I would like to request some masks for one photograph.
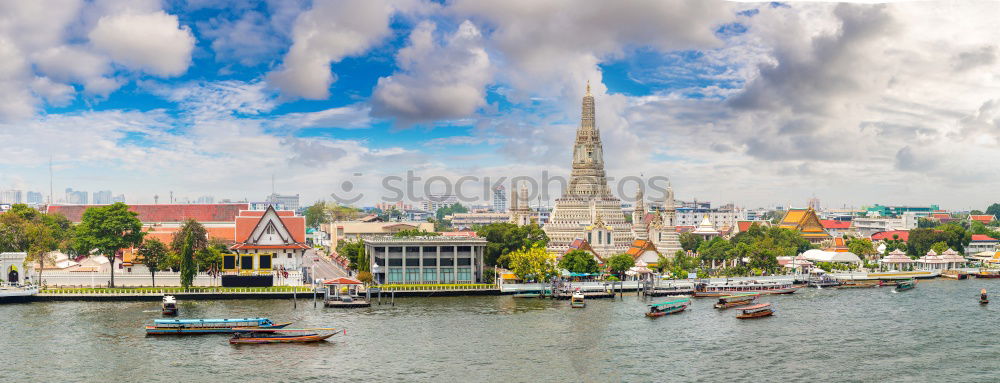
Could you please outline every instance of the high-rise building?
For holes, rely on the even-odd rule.
[[[507,211],[507,197],[505,193],[505,189],[503,185],[498,185],[493,191],[493,211],[502,213]]]
[[[39,192],[27,191],[26,203],[31,204],[36,204],[36,205],[44,203],[44,199],[43,194]]]
[[[275,204],[279,204],[285,207],[285,209],[295,211],[299,209],[300,205],[299,200],[300,198],[298,194],[292,195],[284,195],[273,193],[267,197],[265,202]]]
[[[119,195],[112,197],[111,202],[114,203],[126,203],[126,200],[124,194],[119,194]]]
[[[5,204],[16,204],[23,203],[23,195],[21,190],[11,189],[0,192],[0,203]]]
[[[607,183],[600,132],[596,125],[594,100],[588,82],[586,94],[583,98],[581,122],[576,134],[573,152],[572,169],[568,186],[561,197],[557,199],[549,221],[543,228],[550,239],[548,251],[561,253],[567,250],[574,239],[583,238],[601,257],[626,252],[634,238],[630,225],[626,220],[621,208],[621,201],[611,193]]]
[[[85,191],[75,191],[71,188],[65,188],[65,202],[68,204],[78,204],[76,205],[88,204],[89,200],[89,194]]]
[[[111,204],[112,196],[112,192],[107,190],[102,191],[94,192],[92,202],[93,204],[102,205]]]
[[[206,195],[197,198],[196,203],[201,204],[213,204],[214,202],[214,196]]]
[[[443,207],[451,206],[458,202],[457,197],[453,194],[428,194],[422,202],[421,200],[421,208],[426,211],[435,212],[440,208]]]

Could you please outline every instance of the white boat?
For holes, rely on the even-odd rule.
[[[34,295],[38,294],[39,290],[38,286],[18,286],[4,285],[0,287],[0,303],[26,302],[31,300]]]
[[[697,284],[693,295],[696,297],[720,297],[747,293],[770,294],[791,294],[798,290],[801,286],[787,281],[763,281],[750,280],[746,281],[733,281],[726,283],[721,283],[717,282]]]
[[[162,315],[177,315],[178,311],[178,307],[177,306],[175,297],[171,295],[164,295],[162,302]]]
[[[842,273],[832,274],[833,277],[841,281],[860,280],[893,280],[922,279],[935,278],[941,276],[941,270],[927,270],[905,271],[898,271],[892,270],[883,272],[866,272]]]
[[[571,307],[576,308],[584,308],[586,305],[585,300],[584,302],[585,296],[581,291],[577,290],[571,297],[570,304],[571,302]]]

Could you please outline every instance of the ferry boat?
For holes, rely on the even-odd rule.
[[[154,320],[154,326],[145,326],[146,335],[192,335],[226,333],[233,333],[235,328],[266,329],[278,329],[286,327],[291,323],[283,323],[277,324],[267,318],[240,318],[236,319],[160,319]]]
[[[764,317],[773,315],[774,312],[772,308],[770,303],[762,303],[740,308],[740,313],[736,317],[739,319],[750,319]]]
[[[907,281],[900,281],[895,287],[895,291],[897,292],[909,290],[914,289],[916,284],[915,280],[909,280]]]
[[[774,294],[791,294],[798,290],[801,286],[788,282],[772,282],[745,281],[741,282],[717,283],[701,283],[697,285],[694,294],[695,297],[720,297],[743,293]]]
[[[720,297],[718,301],[714,306],[717,309],[724,309],[737,306],[747,305],[755,302],[759,298],[760,294],[756,293],[750,293],[748,294],[740,294]]]
[[[263,344],[286,343],[310,343],[319,342],[331,337],[341,332],[331,328],[303,329],[274,329],[270,330],[260,329],[250,329],[236,328],[232,337],[229,341],[230,344]],[[324,334],[316,333],[313,331],[328,331],[333,330],[334,332]],[[346,329],[341,331],[346,335]]]
[[[919,270],[915,271],[897,271],[875,272],[867,272],[837,273],[832,276],[842,281],[847,280],[895,280],[918,279],[927,279],[939,277],[941,274],[941,270]]]
[[[162,315],[173,316],[177,315],[178,310],[175,297],[170,295],[164,295],[162,302]]]
[[[645,313],[646,317],[655,318],[684,311],[690,304],[690,299],[680,299],[671,301],[648,305],[649,309],[649,312]]]
[[[971,274],[975,277],[979,279],[987,279],[1000,278],[1000,272],[996,271],[990,271],[982,269],[978,272]]]
[[[572,308],[583,308],[586,306],[584,294],[578,290],[573,293],[571,297],[570,304]]]

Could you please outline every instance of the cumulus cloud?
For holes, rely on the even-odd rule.
[[[293,33],[293,45],[285,56],[281,67],[268,75],[268,81],[285,95],[291,98],[324,99],[328,97],[328,89],[336,79],[330,68],[330,64],[341,60],[346,57],[363,53],[376,43],[387,37],[390,33],[389,21],[394,9],[384,0],[364,0],[330,1],[319,0],[314,3],[311,9],[299,15],[295,21]]]
[[[434,35],[436,26],[433,22],[425,21],[415,27],[410,36],[408,45],[397,53],[397,64],[403,72],[379,79],[372,97],[375,115],[397,118],[405,123],[457,118],[469,116],[479,107],[485,104],[485,88],[492,76],[489,56],[483,48],[479,29],[470,21],[464,21],[453,34],[447,36],[441,44],[436,43]]]
[[[151,74],[166,77],[178,76],[186,72],[191,60],[191,53],[194,47],[195,39],[187,27],[179,25],[178,17],[160,11],[151,13],[126,13],[102,17],[88,36],[95,48],[106,53],[114,60],[134,69],[141,70]]]

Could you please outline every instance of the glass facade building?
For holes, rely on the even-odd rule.
[[[386,236],[364,238],[365,248],[371,264],[371,270],[376,283],[417,284],[481,283],[482,279],[484,250],[487,242],[481,238],[432,236],[426,237],[397,238]]]

